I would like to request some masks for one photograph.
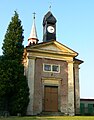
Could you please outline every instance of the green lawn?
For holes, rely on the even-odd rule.
[[[65,116],[61,117],[63,116],[55,116],[41,117],[36,116],[32,117],[8,117],[6,118],[0,117],[0,120],[94,120],[94,116],[72,116],[74,117]]]

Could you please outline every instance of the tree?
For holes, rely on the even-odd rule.
[[[22,63],[23,57],[23,53],[24,49],[23,42],[24,38],[23,33],[23,29],[21,23],[21,19],[20,21],[19,16],[17,12],[15,10],[15,13],[11,20],[11,21],[6,32],[2,49],[3,49],[3,55],[1,59],[0,60],[0,65],[0,69],[3,69],[0,72],[0,98],[2,95],[3,100],[5,101],[2,106],[6,106],[5,109],[6,110],[10,112],[10,114],[15,115],[18,113],[25,114],[29,100],[29,92],[28,83],[26,77],[24,75],[24,67]],[[3,95],[2,93],[3,90]],[[2,104],[2,99],[1,102]]]
[[[23,34],[23,30],[21,24],[21,20],[20,20],[18,15],[16,11],[15,10],[15,14],[12,18],[12,21],[10,23],[6,32],[5,39],[4,38],[3,48],[2,46],[4,56],[8,57],[11,61],[11,58],[13,60],[17,59],[20,60],[20,63],[22,58],[23,52],[23,48],[24,48],[22,44],[23,42],[24,37]]]

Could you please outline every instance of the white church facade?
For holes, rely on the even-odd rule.
[[[24,62],[25,74],[28,80],[28,83],[30,95],[30,99],[27,111],[27,115],[36,115],[41,114],[44,112],[54,113],[55,112],[60,113],[63,115],[72,115],[79,114],[80,112],[80,98],[79,79],[79,65],[83,63],[83,61],[78,59],[77,60],[78,53],[66,46],[56,40],[56,19],[51,12],[52,11],[48,11],[43,20],[43,42],[39,42],[37,35],[36,27],[35,22],[35,15],[30,36],[28,40],[28,45],[24,50]]]

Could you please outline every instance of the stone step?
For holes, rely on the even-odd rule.
[[[60,112],[43,112],[39,115],[42,116],[63,116],[64,114]]]

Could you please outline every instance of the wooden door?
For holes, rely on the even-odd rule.
[[[54,86],[45,86],[44,91],[44,110],[47,111],[57,112],[58,110],[58,87]]]

